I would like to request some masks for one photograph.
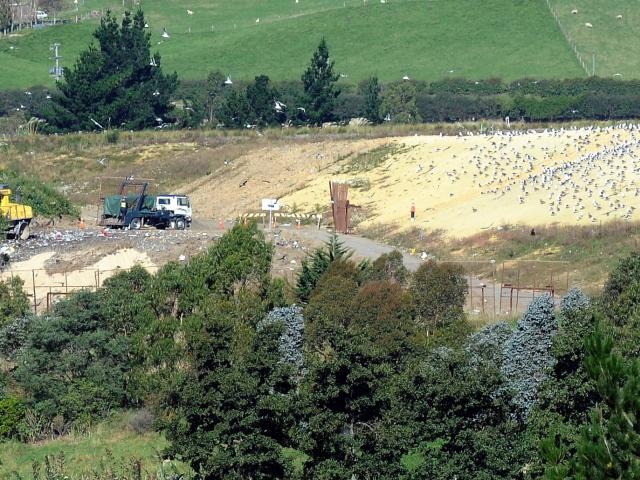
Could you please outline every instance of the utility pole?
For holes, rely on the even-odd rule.
[[[55,43],[50,46],[50,51],[54,52],[52,57],[49,57],[56,62],[53,69],[53,75],[57,83],[59,81],[62,75],[61,68],[59,62],[62,57],[59,54],[59,49],[61,45],[59,43]]]

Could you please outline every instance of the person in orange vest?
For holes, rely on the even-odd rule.
[[[410,214],[410,218],[413,223],[415,220],[415,203],[413,202],[411,203]]]

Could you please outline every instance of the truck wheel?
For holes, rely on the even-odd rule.
[[[130,223],[130,228],[133,230],[139,230],[142,226],[142,222],[141,218],[133,218]]]
[[[186,223],[184,219],[177,219],[176,222],[176,229],[180,230],[184,230],[186,227]]]
[[[28,223],[24,223],[20,230],[19,237],[22,240],[26,240],[29,238],[30,234],[30,224]]]

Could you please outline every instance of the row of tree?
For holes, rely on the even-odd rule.
[[[153,276],[139,267],[109,279],[101,291],[75,293],[44,317],[28,315],[28,304],[19,281],[0,285],[0,353],[7,368],[0,375],[0,436],[33,440],[87,426],[118,409],[143,407],[155,413],[155,427],[164,432],[170,444],[164,455],[184,460],[201,479],[487,478],[635,478],[640,474],[638,361],[640,254],[624,260],[612,274],[601,297],[591,300],[579,291],[571,291],[557,308],[549,296],[538,297],[515,326],[499,322],[476,331],[467,323],[463,310],[466,282],[460,267],[428,262],[413,274],[407,272],[397,251],[371,262],[355,263],[335,238],[306,259],[294,290],[270,274],[273,249],[254,225],[235,227],[206,252],[180,264],[170,263]]]
[[[238,128],[274,125],[320,125],[327,122],[347,122],[354,118],[365,118],[374,125],[386,121],[401,123],[469,121],[480,119],[509,117],[514,120],[537,121],[556,121],[580,119],[619,119],[640,117],[640,81],[627,81],[596,78],[564,80],[538,80],[526,79],[505,83],[500,80],[472,81],[461,79],[447,79],[429,83],[407,79],[381,85],[375,76],[365,80],[356,87],[338,83],[339,77],[330,58],[326,41],[322,39],[300,81],[273,83],[267,75],[258,75],[253,82],[231,84],[220,71],[211,72],[205,82],[186,82],[179,88],[177,73],[166,75],[162,71],[160,54],[150,52],[150,36],[142,10],[132,15],[126,12],[120,26],[111,12],[104,17],[94,34],[97,44],[82,52],[74,67],[65,70],[65,76],[54,96],[40,92],[25,99],[24,92],[0,92],[0,115],[16,109],[46,121],[43,131],[54,132],[105,130],[112,128],[137,129],[173,126],[192,129],[205,124]]]

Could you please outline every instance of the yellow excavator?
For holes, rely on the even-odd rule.
[[[0,184],[0,213],[4,219],[7,225],[7,233],[14,238],[25,240],[30,236],[30,224],[33,218],[33,214],[32,207],[11,201],[12,190],[5,184]],[[21,201],[18,197],[17,202]]]

